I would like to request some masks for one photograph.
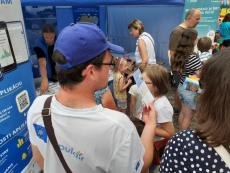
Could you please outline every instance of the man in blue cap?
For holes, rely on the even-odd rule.
[[[110,67],[114,65],[112,56],[110,51],[123,52],[123,48],[107,42],[104,34],[96,25],[87,23],[79,23],[77,24],[68,26],[60,33],[55,44],[53,58],[57,64],[58,70],[57,74],[60,85],[60,89],[52,98],[50,109],[54,131],[60,149],[71,172],[84,173],[138,173],[146,171],[152,159],[153,151],[153,140],[155,132],[156,122],[156,115],[154,107],[150,104],[150,109],[144,113],[145,127],[143,131],[141,139],[139,137],[135,127],[125,114],[104,108],[100,105],[96,105],[94,96],[94,92],[107,86],[109,71]],[[33,153],[34,158],[45,172],[65,172],[65,171],[48,138],[41,113],[45,102],[49,96],[45,95],[37,98],[32,105],[28,113],[28,126]]]

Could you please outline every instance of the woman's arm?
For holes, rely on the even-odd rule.
[[[32,145],[32,151],[34,160],[35,160],[41,169],[45,168],[44,167],[44,161],[43,157],[40,152],[37,146],[36,145]]]
[[[148,54],[144,40],[140,39],[138,43],[138,48],[140,55],[140,56],[142,60],[140,67],[141,68],[143,69],[148,64],[148,60],[149,60]]]
[[[48,81],[46,66],[46,59],[44,58],[39,58],[38,61],[40,69],[41,79],[42,79],[40,88],[41,92],[41,94],[45,94],[45,92],[47,92],[49,86]]]
[[[167,138],[171,138],[175,133],[175,130],[172,122],[169,122],[165,123],[161,123],[159,127],[156,128],[156,136]]]
[[[120,92],[121,92],[125,91],[132,82],[133,81],[129,79],[127,83],[125,82],[125,78],[123,77],[121,77],[118,82],[119,82],[118,88]]]
[[[145,126],[142,133],[141,138],[142,143],[145,149],[144,161],[144,165],[143,165],[141,173],[146,173],[148,170],[152,162],[154,153],[154,149],[153,146],[155,133],[156,125],[156,118],[157,114],[155,108],[153,104],[150,104],[149,108],[144,108],[143,117],[144,123],[145,121]]]
[[[118,110],[114,101],[111,91],[108,89],[103,95],[101,100],[102,104],[105,108],[113,109],[114,110]]]

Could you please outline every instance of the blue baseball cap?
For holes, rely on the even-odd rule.
[[[57,67],[60,69],[68,69],[75,66],[82,64],[92,59],[93,59],[108,49],[114,52],[120,53],[124,53],[124,48],[121,47],[117,45],[115,45],[107,41],[105,35],[101,29],[96,25],[91,23],[78,23],[76,24],[71,24],[71,25],[64,28],[59,35],[55,43],[54,51],[58,51],[66,57],[67,63],[65,64],[58,64],[57,62]]]

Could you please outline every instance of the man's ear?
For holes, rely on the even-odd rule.
[[[82,76],[85,77],[90,74],[92,74],[90,75],[94,74],[94,66],[91,64],[87,66],[82,72]]]

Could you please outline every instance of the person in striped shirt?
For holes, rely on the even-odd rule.
[[[199,52],[199,56],[202,63],[203,64],[210,58],[212,57],[212,52],[211,54],[210,50],[212,46],[212,42],[210,38],[208,37],[203,37],[199,39],[197,45]]]
[[[193,29],[186,29],[182,34],[182,36],[176,49],[174,57],[171,60],[172,71],[177,71],[180,75],[180,83],[178,87],[178,91],[180,99],[182,103],[182,107],[179,116],[179,126],[181,130],[187,129],[189,127],[195,111],[196,109],[196,99],[197,93],[192,91],[186,90],[184,86],[183,86],[185,79],[191,75],[197,75],[201,67],[201,62],[199,56],[195,53],[194,52],[194,48],[197,42],[197,31]]]

